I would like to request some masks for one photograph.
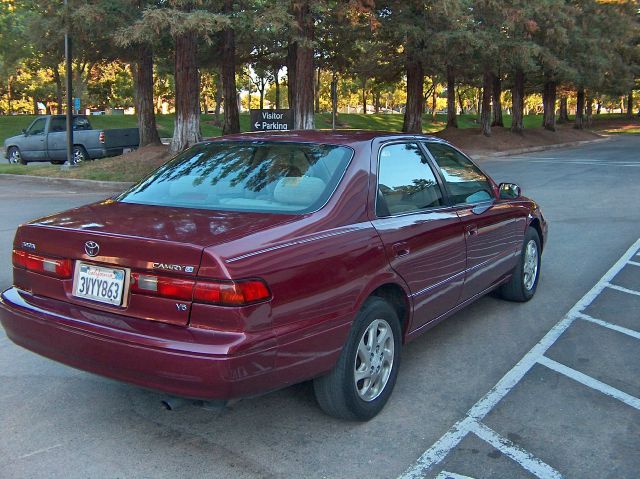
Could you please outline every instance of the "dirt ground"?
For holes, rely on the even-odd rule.
[[[445,139],[470,154],[485,154],[517,149],[597,139],[602,135],[589,130],[576,130],[569,125],[558,127],[555,133],[541,128],[533,129],[526,129],[520,134],[513,133],[507,128],[493,127],[491,137],[484,136],[479,128],[462,129],[448,128],[435,134],[439,137]]]

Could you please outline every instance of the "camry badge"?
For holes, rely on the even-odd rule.
[[[89,241],[85,242],[85,251],[88,256],[94,257],[98,255],[100,249],[98,244],[96,242],[92,241]]]

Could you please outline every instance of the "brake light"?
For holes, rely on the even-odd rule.
[[[233,306],[238,306],[262,301],[270,298],[270,291],[264,282],[260,280],[247,280],[249,281],[225,282],[208,282],[200,281],[196,283],[194,294],[194,302],[200,302]]]
[[[99,134],[99,142],[101,143],[105,143],[105,135],[104,131],[101,131]]]
[[[19,250],[13,250],[13,265],[18,268],[64,279],[70,278],[72,274],[72,261],[69,259],[63,259],[51,258],[38,255]]]
[[[270,299],[271,294],[266,284],[262,280],[226,281],[216,281],[183,279],[137,273],[131,273],[131,292],[138,294],[144,294],[195,302],[228,306],[242,306]]]
[[[186,279],[182,279],[141,274],[132,272],[131,291],[135,293],[148,294],[164,297],[191,301],[193,296],[194,281]]]

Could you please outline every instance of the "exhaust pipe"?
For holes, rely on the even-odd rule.
[[[191,401],[187,399],[178,397],[168,397],[160,401],[161,403],[166,410],[171,411],[175,410],[191,403]]]

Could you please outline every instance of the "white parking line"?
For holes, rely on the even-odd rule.
[[[548,479],[561,479],[562,475],[557,471],[545,463],[531,455],[531,454],[519,447],[509,440],[501,436],[485,425],[476,421],[471,428],[471,432],[488,443],[519,464],[524,468],[539,478]]]
[[[52,446],[34,451],[20,456],[16,459],[23,459],[42,453],[50,451],[50,450],[58,448],[62,446],[62,444],[57,444]]]
[[[449,472],[447,471],[443,471],[438,474],[435,479],[475,479],[473,477],[458,474]]]
[[[431,467],[443,460],[452,449],[456,447],[469,432],[475,432],[476,425],[506,396],[534,365],[542,359],[544,354],[579,316],[583,310],[590,305],[605,288],[614,286],[610,282],[626,265],[630,258],[634,256],[640,247],[640,238],[621,257],[581,299],[574,305],[564,318],[557,323],[510,371],[506,373],[496,385],[468,411],[464,418],[455,423],[441,438],[428,449],[401,475],[399,479],[416,479],[425,475]],[[626,292],[640,293],[626,290]]]
[[[620,286],[614,284],[608,283],[606,286],[609,288],[626,293],[634,295],[640,296],[640,292],[638,291],[633,290]]]
[[[580,319],[591,322],[604,327],[621,333],[632,337],[636,339],[640,339],[640,332],[630,329],[614,324],[592,317],[583,313],[579,313],[578,318]]]
[[[640,399],[632,396],[594,378],[546,357],[543,356],[538,362],[543,365],[553,370],[602,393],[608,396],[615,398],[636,409],[640,410]]]

